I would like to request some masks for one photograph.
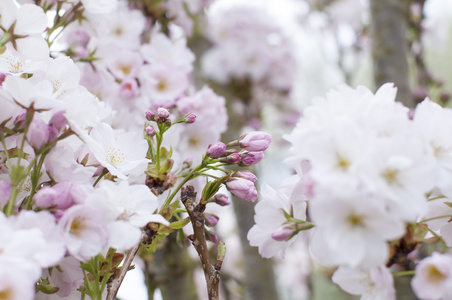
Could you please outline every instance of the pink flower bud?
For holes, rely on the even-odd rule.
[[[230,205],[230,202],[228,200],[229,197],[227,195],[223,194],[219,193],[221,194],[217,194],[213,197],[212,197],[210,201],[215,203],[221,206],[225,206]]]
[[[148,110],[145,114],[145,116],[148,121],[153,121],[155,116],[153,112],[149,111]]]
[[[205,213],[204,214],[204,215],[206,223],[207,226],[212,227],[216,226],[218,222],[219,218],[220,217],[211,214]]]
[[[139,90],[137,81],[133,78],[128,78],[124,80],[123,80],[120,85],[119,93],[123,98],[128,99],[133,99],[137,97]]]
[[[271,142],[271,137],[268,133],[260,131],[256,131],[245,134],[243,134],[238,140],[240,147],[248,151],[262,151],[266,150],[269,146]]]
[[[151,126],[147,126],[145,129],[146,134],[152,137],[153,136],[155,135],[155,129]]]
[[[12,190],[12,184],[8,182],[1,180],[0,181],[0,204],[1,206],[5,206],[9,201],[11,196]]]
[[[45,144],[49,141],[49,127],[44,121],[39,118],[35,116],[29,126],[27,134],[27,139],[31,146],[35,149],[39,149]]]
[[[163,107],[159,107],[157,110],[157,114],[159,117],[164,119],[169,117],[170,113],[169,110]]]
[[[27,113],[25,112],[21,114],[20,114],[16,117],[14,122],[15,126],[17,126],[22,129],[25,128],[26,121],[26,117]]]
[[[220,142],[217,142],[209,145],[206,154],[211,158],[216,159],[220,157],[224,154],[226,150],[226,146],[224,143]]]
[[[219,242],[219,239],[217,235],[212,232],[208,231],[205,232],[206,236],[206,239],[216,244]]]
[[[64,110],[60,110],[53,114],[49,122],[49,125],[53,126],[59,131],[60,131],[65,128],[67,124],[67,120],[64,114],[67,112]]]
[[[242,159],[241,155],[238,153],[233,153],[229,155],[220,159],[220,162],[223,162],[229,164],[233,164],[240,163]]]
[[[289,239],[292,235],[294,231],[293,228],[292,229],[290,225],[283,225],[274,231],[271,235],[272,238],[277,241],[284,241]]]
[[[254,183],[257,182],[258,178],[251,172],[247,170],[243,170],[245,171],[239,171],[235,172],[233,176],[243,178],[250,181]]]
[[[66,209],[72,206],[74,203],[73,199],[70,193],[72,186],[72,184],[68,182],[61,182],[51,187],[43,187],[35,194],[34,199],[36,206],[43,208],[49,208]]]
[[[195,122],[196,120],[196,115],[192,113],[190,113],[186,115],[185,118],[185,123],[191,124]]]
[[[253,182],[242,178],[236,177],[232,177],[234,178],[230,178],[226,183],[226,186],[229,191],[235,196],[242,199],[253,202],[258,198],[257,190],[256,189]]]
[[[57,128],[54,126],[48,126],[49,135],[48,142],[52,142],[56,140],[58,137],[58,133],[59,133]]]
[[[256,164],[261,161],[264,156],[264,155],[263,151],[253,152],[243,151],[241,155],[242,160],[241,161],[240,165],[243,166],[248,166]]]

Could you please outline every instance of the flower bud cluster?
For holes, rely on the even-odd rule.
[[[237,164],[241,166],[250,166],[256,164],[261,161],[264,156],[263,152],[268,148],[271,142],[271,136],[267,133],[260,131],[255,131],[249,133],[243,134],[238,140],[225,144],[221,142],[217,142],[209,145],[206,154],[209,157],[213,159],[219,159],[220,162],[228,164]],[[243,150],[238,151],[232,147],[239,146]]]

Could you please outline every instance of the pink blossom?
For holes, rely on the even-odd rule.
[[[242,151],[241,154],[241,159],[242,157],[241,164],[248,166],[256,164],[261,161],[264,156],[264,155],[263,151],[252,152],[246,151]]]
[[[266,150],[269,146],[271,142],[271,138],[270,134],[260,131],[252,131],[254,132],[247,133],[242,135],[239,139],[239,143],[240,147],[248,151],[262,151]]]
[[[51,187],[44,187],[37,192],[34,197],[35,203],[38,207],[47,208],[51,207],[61,209],[66,209],[73,205],[74,201],[70,193],[73,185],[66,181],[58,183]]]
[[[67,124],[67,120],[65,116],[65,110],[60,110],[53,114],[49,122],[49,125],[53,126],[59,131],[60,131],[65,128],[65,127]]]
[[[242,178],[236,177],[232,177],[234,178],[230,178],[226,183],[226,186],[229,191],[235,196],[242,199],[253,202],[257,200],[258,196],[257,191],[255,187],[253,182]]]
[[[215,142],[217,143],[210,144],[207,150],[207,156],[209,156],[211,158],[216,159],[220,157],[224,154],[226,150],[226,146],[224,143],[220,142]]]
[[[103,221],[103,219],[98,216],[102,216],[102,212],[95,208],[83,205],[75,205],[67,210],[59,221],[58,226],[63,230],[65,243],[68,250],[73,256],[82,261],[86,261],[100,253],[106,244],[108,239],[108,231],[106,226]]]
[[[195,122],[197,117],[194,113],[190,113],[186,115],[185,118],[185,123],[191,124]]]
[[[418,264],[415,270],[415,275],[411,281],[411,285],[416,295],[422,299],[450,299],[452,296],[452,258],[448,255],[446,255],[435,252],[431,256],[424,259]]]
[[[119,92],[120,96],[126,99],[132,99],[136,98],[139,92],[139,88],[136,79],[132,78],[128,78],[128,79],[123,80],[120,85]]]
[[[170,114],[169,110],[163,107],[159,107],[157,110],[157,115],[161,118],[167,118],[171,115]]]
[[[36,150],[40,149],[41,147],[49,141],[49,127],[43,120],[36,116],[35,116],[29,126],[27,134],[27,139],[31,146]]]
[[[235,172],[233,176],[243,178],[250,181],[254,183],[257,182],[258,178],[251,172],[247,170],[243,170],[245,171],[239,171]]]
[[[216,194],[215,196],[211,198],[211,201],[216,203],[217,204],[221,206],[225,206],[230,205],[230,202],[228,200],[228,196],[224,194]]]
[[[287,240],[290,236],[291,237],[294,232],[294,229],[289,225],[283,225],[275,230],[271,235],[271,237],[275,240],[280,242],[283,241]]]

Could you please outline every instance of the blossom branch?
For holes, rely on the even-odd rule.
[[[131,249],[129,251],[117,277],[113,279],[111,283],[108,286],[108,292],[106,300],[113,300],[115,299],[123,280],[125,277],[128,270],[142,243],[150,238],[146,232],[142,230],[140,241]]]
[[[201,261],[207,285],[208,294],[209,300],[215,300],[219,299],[219,293],[220,271],[224,256],[225,251],[224,244],[220,244],[218,257],[215,265],[211,265],[210,257],[207,245],[204,227],[205,218],[203,213],[205,209],[205,204],[201,203],[195,205],[196,193],[192,185],[190,185],[181,189],[181,200],[188,212],[194,233],[188,237],[197,251]]]

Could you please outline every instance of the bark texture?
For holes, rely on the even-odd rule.
[[[409,43],[408,36],[409,10],[410,0],[370,0],[371,20],[372,18],[370,29],[372,41],[372,51],[375,83],[378,88],[383,84],[389,82],[393,82],[398,88],[397,100],[401,102],[408,107],[413,108],[416,104],[410,86],[408,64],[408,47]]]

